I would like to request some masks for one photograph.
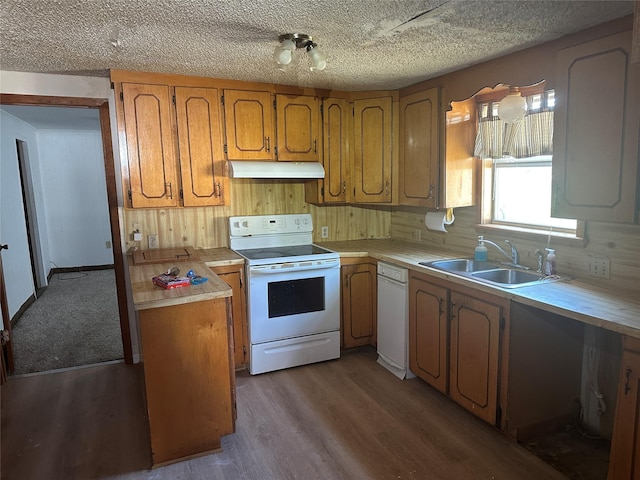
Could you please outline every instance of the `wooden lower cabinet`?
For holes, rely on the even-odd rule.
[[[235,432],[235,384],[229,332],[232,330],[229,299],[216,299],[142,310],[138,311],[143,360],[145,392],[151,444],[152,463],[153,467],[221,449],[221,436]]]
[[[609,465],[608,480],[635,480],[640,478],[640,339],[624,337],[624,350],[620,370],[620,376],[616,412]]]
[[[444,287],[431,283],[425,275],[411,274],[409,284],[409,356],[410,370],[417,376],[443,393],[448,393],[448,339],[448,315],[449,291]]]
[[[409,329],[410,369],[419,377],[440,391],[449,395],[451,399],[492,425],[499,424],[498,407],[500,403],[498,396],[500,380],[500,365],[502,329],[508,315],[509,307],[508,301],[417,273],[412,271],[409,282]]]
[[[501,306],[452,290],[450,309],[450,383],[449,394],[452,399],[479,417],[491,424],[496,424],[497,419],[501,320],[503,314]]]
[[[210,267],[220,278],[232,288],[233,294],[231,301],[232,305],[234,360],[236,370],[246,368],[249,360],[248,335],[248,330],[246,314],[246,295],[243,265],[224,265],[226,266]]]
[[[349,348],[367,345],[376,345],[377,315],[376,301],[377,297],[377,274],[375,261],[367,261],[367,262],[348,264],[343,263],[341,270],[341,298],[342,310],[341,327],[343,348]]]

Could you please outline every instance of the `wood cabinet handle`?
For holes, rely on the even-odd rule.
[[[435,186],[432,184],[430,184],[428,196],[427,195],[426,199],[432,199],[433,197],[433,193]]]
[[[265,137],[266,147],[267,152],[270,152],[270,137]]]
[[[627,367],[625,371],[626,383],[625,381],[624,391],[624,395],[627,395],[631,389],[630,384],[630,376],[633,370],[629,367]]]

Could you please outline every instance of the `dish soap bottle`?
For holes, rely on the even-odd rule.
[[[544,266],[543,273],[547,276],[557,275],[556,263],[556,259],[555,250],[553,249],[546,248],[547,253]]]
[[[487,261],[487,247],[484,245],[483,236],[478,236],[478,244],[475,248],[474,255],[474,260],[477,261]]]

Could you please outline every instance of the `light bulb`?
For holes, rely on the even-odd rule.
[[[281,43],[274,51],[274,59],[277,64],[282,65],[287,65],[291,63],[293,52],[296,47],[294,43],[291,39],[284,39]]]
[[[310,68],[311,71],[323,71],[326,67],[326,58],[322,53],[318,51],[316,47],[312,46],[308,48],[308,53],[311,58],[312,62]]]
[[[510,93],[499,102],[498,109],[498,115],[501,120],[508,123],[514,123],[523,119],[527,110],[527,104],[526,99],[521,96],[520,92],[516,89],[510,89]]]

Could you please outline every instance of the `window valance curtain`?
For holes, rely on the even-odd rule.
[[[528,114],[520,121],[513,123],[507,123],[501,120],[496,116],[480,119],[476,138],[474,156],[481,158],[501,158],[507,156],[518,158],[530,157],[542,155],[551,155],[553,150],[553,111],[541,111]]]

